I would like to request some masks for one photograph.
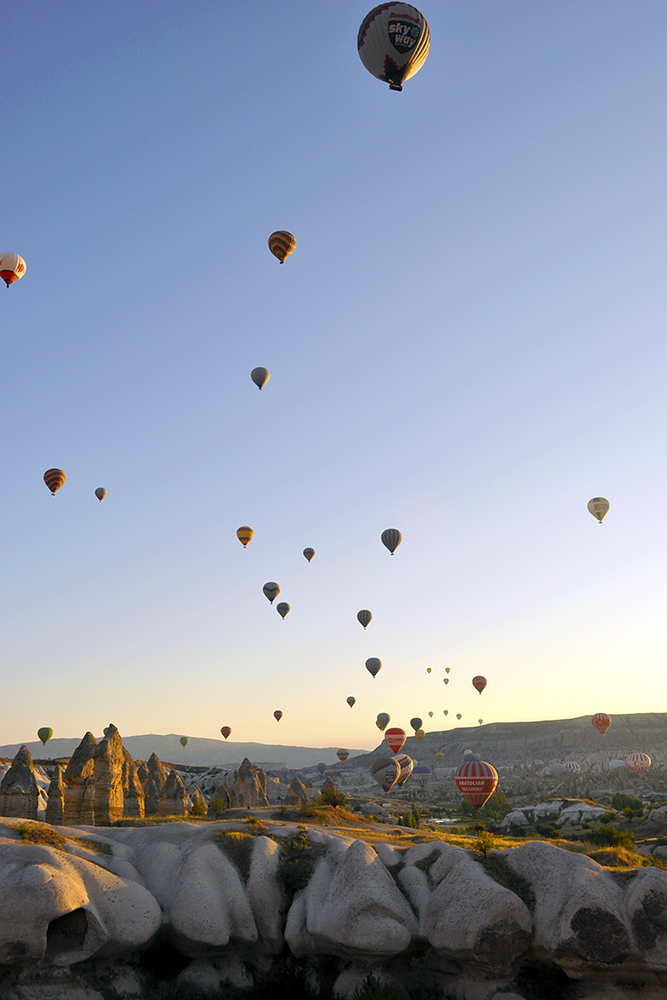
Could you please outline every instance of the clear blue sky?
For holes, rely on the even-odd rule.
[[[419,714],[430,729],[470,723],[665,709],[667,703],[665,382],[667,298],[667,6],[662,0],[422,1],[433,42],[425,67],[397,94],[367,74],[356,53],[356,32],[371,3],[250,0],[46,4],[29,0],[3,10],[3,198],[0,246],[27,259],[26,277],[0,295],[2,488],[0,744],[33,738],[38,725],[68,737],[115,722],[123,734],[154,732],[215,736],[224,723],[243,741],[370,747],[376,744],[375,714],[387,710],[399,726]],[[267,238],[277,228],[294,232],[298,247],[283,267],[268,253]],[[275,579],[293,610],[283,623],[260,589]],[[66,470],[67,484],[51,499],[41,477],[53,465]],[[392,559],[379,541],[385,527],[399,527],[404,541]],[[612,503],[602,526],[585,509],[596,494]],[[248,374],[261,364],[272,378],[260,394]],[[256,536],[244,552],[234,533],[244,523]],[[370,655],[384,660],[375,681],[363,667]],[[360,607],[375,614],[366,633],[355,620]],[[469,682],[479,672],[489,679],[481,699]]]

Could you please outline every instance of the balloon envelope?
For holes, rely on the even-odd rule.
[[[270,377],[269,371],[263,367],[256,367],[251,372],[251,379],[256,386],[261,390],[268,381]]]
[[[359,29],[357,41],[359,55],[365,68],[375,77],[389,84],[391,90],[401,91],[403,83],[418,72],[426,60],[430,45],[430,32],[427,22],[418,9],[407,3],[400,2],[392,4],[384,3],[371,10],[363,20]]]
[[[318,763],[317,765],[317,769],[320,774],[322,774],[325,772],[327,764],[323,763]]]
[[[449,678],[447,677],[446,677],[442,679],[444,680],[443,681],[446,686],[449,682]]]
[[[267,582],[263,587],[263,592],[267,598],[270,602],[272,604],[275,598],[280,592],[280,587],[277,583],[273,582]]]
[[[390,714],[383,712],[378,714],[376,721],[376,725],[382,732],[390,722]]]
[[[365,664],[366,668],[374,678],[382,667],[382,661],[376,657],[372,657],[367,659]]]
[[[446,673],[449,674],[451,669],[450,667],[446,667],[445,670]]]
[[[427,666],[426,671],[429,675],[432,671],[432,668],[428,667]]]
[[[420,728],[415,733],[416,738],[421,742],[425,736],[426,735],[424,730]]]
[[[394,754],[396,754],[401,750],[405,743],[407,737],[405,731],[399,728],[393,727],[394,728],[387,729],[384,736],[386,742]]]
[[[454,778],[458,789],[471,804],[477,808],[481,808],[494,792],[498,782],[498,774],[494,767],[486,762],[477,760],[462,764],[456,770]]]
[[[107,496],[107,490],[101,487],[97,487],[94,492],[96,496],[100,502]]]
[[[589,511],[600,523],[608,511],[610,506],[609,501],[602,497],[594,497],[588,502],[587,507]]]
[[[420,729],[421,729],[422,725],[422,718],[415,717],[410,720],[410,725],[415,732]]]
[[[463,717],[462,716],[460,713],[457,713],[456,717],[458,721],[459,720]]]
[[[59,469],[54,468],[46,471],[43,478],[47,486],[53,495],[60,489],[66,480],[65,473]]]
[[[223,736],[226,740],[231,735],[232,729],[228,726],[223,726],[220,731]]]
[[[43,727],[39,729],[38,728],[37,733],[38,737],[44,745],[53,735],[53,730],[47,727]]]
[[[357,618],[360,623],[365,629],[372,619],[372,613],[366,609],[362,609],[357,614]]]
[[[485,677],[481,675],[477,675],[472,679],[472,683],[476,690],[481,694],[487,685],[487,681]]]
[[[380,758],[371,764],[370,773],[386,794],[391,789],[398,779],[400,775],[400,766],[398,762],[394,757],[388,758]]]
[[[342,748],[337,750],[337,756],[341,762],[345,762],[349,756],[349,750]]]
[[[308,547],[303,550],[303,554],[309,563],[315,555],[315,549]]]
[[[438,763],[442,763],[444,760],[444,755],[445,754],[440,751],[435,754],[435,759]]]
[[[252,528],[246,525],[238,528],[237,531],[237,537],[245,549],[254,536],[254,532]]]
[[[412,773],[413,776],[417,781],[420,787],[424,788],[432,776],[431,768],[426,765],[418,765],[413,768]]]
[[[283,712],[279,710],[275,710],[273,714],[274,718],[278,721],[280,721],[283,716]]]
[[[603,735],[604,735],[611,724],[611,717],[606,713],[596,713],[591,720],[593,726]]]
[[[565,764],[565,768],[568,773],[573,774],[579,774],[581,770],[579,763],[575,761],[567,761]]]
[[[629,768],[636,772],[642,772],[648,770],[651,766],[651,759],[649,754],[639,752],[631,754],[626,758],[626,762]]]
[[[282,264],[287,257],[294,251],[296,245],[296,241],[293,235],[286,231],[277,231],[272,233],[268,240],[268,245],[271,252]]]
[[[18,280],[25,274],[26,266],[24,259],[17,254],[12,252],[2,252],[0,255],[0,277],[5,281],[7,288],[14,282]]]
[[[356,702],[356,698],[353,696],[349,696],[346,700],[348,705],[352,708]]]
[[[184,748],[189,742],[189,738],[186,736],[182,736],[179,741]]]
[[[550,765],[549,770],[550,775],[554,777],[559,777],[566,773],[566,766],[560,763],[555,763]]]
[[[290,605],[286,602],[280,602],[276,607],[277,611],[283,620],[284,620],[286,616],[290,610]]]
[[[381,538],[382,542],[389,551],[393,555],[396,549],[400,544],[402,540],[401,532],[398,529],[393,528],[382,531]]]
[[[401,787],[406,782],[413,770],[414,762],[407,754],[400,754],[394,757],[399,765],[399,776],[396,782],[397,787]]]

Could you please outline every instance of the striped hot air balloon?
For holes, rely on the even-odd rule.
[[[232,731],[231,727],[227,726],[223,726],[220,731],[226,741],[230,735]]]
[[[357,42],[359,55],[366,69],[375,77],[389,84],[391,90],[401,91],[403,83],[416,74],[427,58],[430,46],[430,32],[427,22],[418,9],[407,3],[382,3],[367,14],[359,29]]]
[[[483,691],[487,685],[487,681],[485,677],[481,675],[478,675],[472,678],[472,684],[479,693],[481,695]]]
[[[285,602],[280,602],[276,607],[277,611],[283,620],[284,620],[286,616],[290,611],[290,607],[289,603]]]
[[[296,241],[294,236],[290,233],[286,231],[276,231],[269,236],[268,244],[270,251],[282,264],[285,260],[294,250],[296,246]]]
[[[400,752],[406,741],[406,733],[402,728],[394,727],[386,730],[384,738],[387,744],[395,755]]]
[[[344,748],[337,749],[337,756],[342,764],[348,759],[349,755],[349,750]]]
[[[61,469],[53,468],[46,471],[43,478],[52,495],[53,495],[62,487],[66,480],[65,474]]]
[[[12,252],[0,253],[0,276],[5,282],[8,288],[14,282],[18,280],[25,274],[26,268],[25,260],[17,254]]]
[[[596,713],[591,720],[592,725],[604,736],[611,724],[611,717],[606,713]]]
[[[629,754],[626,760],[627,765],[635,772],[642,772],[648,770],[651,766],[651,759],[649,755],[641,752]]]
[[[400,768],[398,780],[396,782],[397,787],[401,787],[407,780],[413,771],[414,762],[410,756],[406,754],[402,754],[394,756]]]
[[[245,549],[254,536],[254,532],[252,528],[246,525],[245,525],[238,528],[235,534]]]
[[[373,762],[370,769],[370,773],[386,794],[390,790],[397,781],[400,776],[400,766],[398,762],[394,757],[389,758],[381,758]]]
[[[315,555],[315,551],[313,548],[309,547],[303,550],[303,554],[309,563]]]
[[[485,762],[477,760],[460,765],[455,772],[454,779],[458,789],[465,798],[476,808],[481,808],[494,792],[498,782],[498,775],[496,769],[491,765]]]
[[[370,611],[366,609],[361,609],[357,614],[357,618],[359,622],[365,630],[372,619],[373,615]]]
[[[381,535],[381,540],[385,546],[390,552],[393,555],[396,549],[400,544],[402,540],[402,535],[400,531],[394,527],[383,531]]]
[[[578,762],[574,761],[567,761],[564,766],[567,772],[573,775],[579,774],[581,772],[581,768]]]

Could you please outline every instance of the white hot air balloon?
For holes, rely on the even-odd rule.
[[[423,65],[428,55],[430,44],[430,30],[424,17],[417,8],[407,3],[381,3],[366,15],[359,29],[357,42],[359,55],[366,69],[375,77],[389,84],[391,90],[401,91],[403,83],[416,74]]]
[[[14,282],[18,280],[25,274],[26,268],[25,260],[17,254],[12,252],[0,252],[0,276],[5,282],[8,288]]]

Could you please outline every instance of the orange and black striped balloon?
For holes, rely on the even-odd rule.
[[[254,532],[252,528],[248,526],[240,526],[237,531],[237,536],[239,540],[243,546],[245,548],[252,539],[254,535]]]
[[[296,241],[293,235],[286,231],[276,231],[269,236],[268,244],[270,251],[282,264],[286,258],[293,252],[296,246]]]
[[[66,480],[65,474],[61,469],[53,468],[46,471],[43,478],[47,486],[53,495],[62,487]]]

